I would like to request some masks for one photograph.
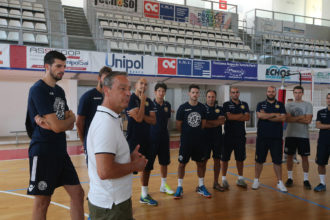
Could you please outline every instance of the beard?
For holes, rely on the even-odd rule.
[[[274,101],[275,100],[275,96],[272,97],[268,96],[267,95],[267,99],[271,101]]]
[[[50,70],[50,74],[51,76],[56,82],[62,79],[62,77],[58,76],[56,76],[52,70]],[[62,72],[62,74],[63,74],[63,73]]]

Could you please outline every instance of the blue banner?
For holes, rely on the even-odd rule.
[[[185,7],[175,6],[175,21],[182,22],[188,22],[189,12],[189,8]]]
[[[257,70],[258,72],[257,64],[249,63],[243,63],[224,61],[212,61],[212,78],[231,80],[257,80]]]
[[[192,74],[192,60],[186,59],[178,59],[177,62],[178,62],[177,65],[177,75],[180,76],[191,76]]]
[[[169,20],[174,20],[174,5],[164,4],[160,4],[160,19]]]
[[[193,63],[193,76],[202,77],[211,77],[210,65],[210,61],[196,60],[194,60]]]

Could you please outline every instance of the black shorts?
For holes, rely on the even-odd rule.
[[[150,140],[144,140],[136,141],[128,140],[128,143],[130,148],[130,152],[133,152],[137,145],[140,145],[139,152],[140,153],[148,160],[147,164],[144,170],[148,171],[153,170],[152,152],[151,144]]]
[[[235,136],[225,135],[224,138],[224,146],[222,150],[221,160],[226,162],[230,160],[232,151],[234,151],[236,161],[244,161],[246,158],[246,137],[244,136],[238,137],[240,136]]]
[[[51,196],[56,188],[65,185],[79,185],[80,183],[77,173],[75,169],[69,156],[66,154],[64,155],[57,155],[37,156],[29,157],[30,171],[30,180],[28,189],[26,194],[33,195],[46,195]]]
[[[294,155],[298,148],[298,154],[302,156],[309,156],[310,154],[310,142],[308,138],[290,137],[286,137],[285,140],[285,147],[284,152],[288,155]]]
[[[205,144],[195,143],[187,143],[181,142],[179,152],[179,156],[178,161],[181,163],[185,164],[189,162],[190,158],[194,161],[199,162],[203,162],[208,159],[207,158],[205,146]]]
[[[156,157],[157,156],[158,156],[158,160],[160,165],[166,166],[170,164],[170,146],[169,137],[165,137],[157,140],[153,140],[152,143],[152,152],[151,159],[151,161],[153,165]]]
[[[277,164],[280,165],[282,162],[282,152],[283,154],[282,145],[282,139],[280,138],[263,138],[257,137],[256,144],[256,148],[255,161],[262,164],[262,162],[263,164],[266,160],[269,149],[271,154],[273,164]]]
[[[318,141],[316,157],[316,163],[321,166],[324,166],[328,164],[328,162],[330,155],[330,142],[324,142]]]
[[[207,159],[209,159],[211,155],[211,152],[213,152],[212,158],[213,157],[215,159],[219,159],[221,158],[221,154],[223,146],[223,136],[221,135],[218,139],[212,142],[207,144],[206,155]]]

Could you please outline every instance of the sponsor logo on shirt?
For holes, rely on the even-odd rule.
[[[47,188],[47,183],[44,181],[40,181],[38,184],[38,189],[42,191],[46,190]]]
[[[191,111],[193,109],[186,109],[183,111]]]
[[[281,107],[277,104],[276,103],[275,108],[279,109]]]
[[[49,95],[54,95],[54,92],[49,92]]]
[[[197,112],[191,112],[190,114],[189,112],[188,119],[188,125],[192,127],[196,127],[200,126],[201,122],[201,115]]]
[[[220,113],[220,109],[216,109],[215,111],[216,113]]]
[[[30,192],[34,189],[35,186],[31,184],[30,185],[28,189],[29,193]]]
[[[59,97],[56,97],[55,100],[53,107],[57,117],[60,120],[64,120],[65,118],[65,103],[63,99]]]

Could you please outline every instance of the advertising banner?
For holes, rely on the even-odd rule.
[[[177,60],[178,64],[178,68],[177,75],[180,76],[192,76],[192,60],[188,59],[179,59]]]
[[[180,22],[186,22],[190,21],[188,20],[189,16],[189,8],[185,7],[177,6],[175,6],[175,21]]]
[[[210,61],[197,60],[193,60],[193,76],[198,77],[205,77],[209,78],[211,77],[210,62]]]
[[[166,4],[160,4],[160,10],[159,15],[160,13],[160,18],[166,20],[174,20],[174,5]]]
[[[260,64],[259,66],[258,64],[258,80],[280,81],[282,80],[282,76],[285,77],[285,81],[288,82],[299,82],[299,74],[295,75],[291,75],[295,73],[300,69],[297,67],[284,66],[270,65],[264,65]]]
[[[195,8],[191,8],[190,11],[189,15],[190,17],[190,24],[195,25],[206,26],[213,27],[213,12],[212,10],[204,9],[206,10]]]
[[[10,67],[10,55],[9,50],[10,52],[10,46],[7,44],[0,44],[0,67]]]
[[[138,0],[94,0],[94,7],[107,8],[114,10],[121,11],[137,12],[138,4],[137,5]]]
[[[158,58],[158,74],[161,75],[176,75],[177,73],[177,59],[169,58]]]
[[[232,62],[226,61],[212,61],[211,63],[212,69],[211,67],[212,78],[224,79],[229,80],[257,80],[258,75],[257,74],[258,71],[257,64],[247,63]]]
[[[160,9],[159,5],[160,7],[159,3],[150,1],[144,1],[144,15],[145,17],[154,18],[159,18]]]

